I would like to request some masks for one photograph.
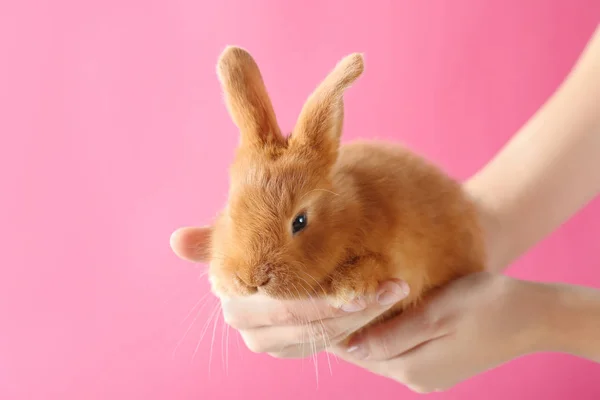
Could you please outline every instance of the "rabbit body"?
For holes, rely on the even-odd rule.
[[[373,141],[358,141],[341,146],[338,163],[334,169],[333,190],[340,195],[331,201],[340,201],[340,207],[351,209],[353,234],[346,244],[346,252],[337,267],[327,280],[327,290],[338,304],[360,296],[374,294],[381,282],[394,278],[406,281],[411,289],[409,297],[396,307],[396,311],[414,304],[429,290],[460,276],[482,270],[484,266],[485,256],[483,239],[476,209],[459,184],[434,165],[400,145]]]
[[[213,292],[220,297],[252,295],[259,292],[278,299],[294,299],[327,295],[336,306],[361,296],[373,296],[383,281],[395,278],[407,281],[411,295],[391,310],[388,316],[416,303],[428,291],[460,276],[484,269],[484,245],[476,208],[458,183],[434,165],[401,145],[375,141],[358,141],[341,145],[343,118],[343,92],[363,73],[363,57],[358,53],[343,58],[308,98],[290,136],[282,135],[257,64],[246,50],[229,46],[220,57],[218,71],[229,113],[240,132],[240,144],[230,170],[230,189],[227,205],[211,226],[196,231],[197,260],[210,263],[209,276]]]

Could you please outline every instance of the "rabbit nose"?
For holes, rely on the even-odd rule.
[[[254,281],[257,287],[262,287],[268,284],[272,277],[272,273],[273,267],[271,264],[266,263],[259,266],[256,270],[254,277]]]
[[[236,277],[240,283],[252,289],[256,289],[265,285],[268,284],[271,279],[271,272],[273,268],[270,264],[263,264],[255,269],[254,273],[248,274],[243,274],[235,273]]]

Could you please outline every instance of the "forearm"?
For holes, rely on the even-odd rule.
[[[500,271],[543,238],[557,228],[588,203],[600,190],[600,29],[598,29],[570,74],[561,86],[542,108],[534,115],[497,156],[466,184],[467,190],[471,193],[482,209],[484,226],[489,236],[490,250],[490,270]]]
[[[545,319],[539,326],[543,331],[539,333],[539,341],[536,345],[538,351],[545,351],[567,353],[594,361],[600,362],[600,290],[577,286],[547,284],[546,312],[542,313]]]

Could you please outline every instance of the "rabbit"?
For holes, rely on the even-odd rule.
[[[199,260],[209,264],[209,278],[212,292],[221,299],[258,293],[281,300],[326,296],[335,307],[360,296],[373,296],[381,282],[394,278],[404,280],[410,287],[410,295],[371,324],[382,321],[418,303],[427,292],[463,275],[483,270],[485,265],[485,246],[476,206],[458,183],[433,164],[399,144],[362,140],[341,144],[344,113],[343,94],[364,71],[364,58],[359,52],[342,58],[304,103],[291,135],[283,136],[258,66],[248,50],[228,45],[218,58],[217,71],[229,115],[240,132],[240,141],[229,171],[230,185],[227,203],[211,225],[198,230],[195,245]]]

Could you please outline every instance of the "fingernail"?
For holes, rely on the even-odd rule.
[[[344,311],[349,312],[355,312],[360,311],[366,308],[366,301],[361,297],[360,297],[351,302],[343,304],[340,308]]]
[[[377,295],[377,302],[381,305],[385,306],[393,304],[398,302],[402,300],[407,297],[410,292],[409,286],[406,282],[402,281],[390,281],[383,284],[380,288]]]
[[[345,350],[349,353],[355,358],[357,359],[364,360],[368,355],[364,347],[362,347],[358,345],[354,345]]]

